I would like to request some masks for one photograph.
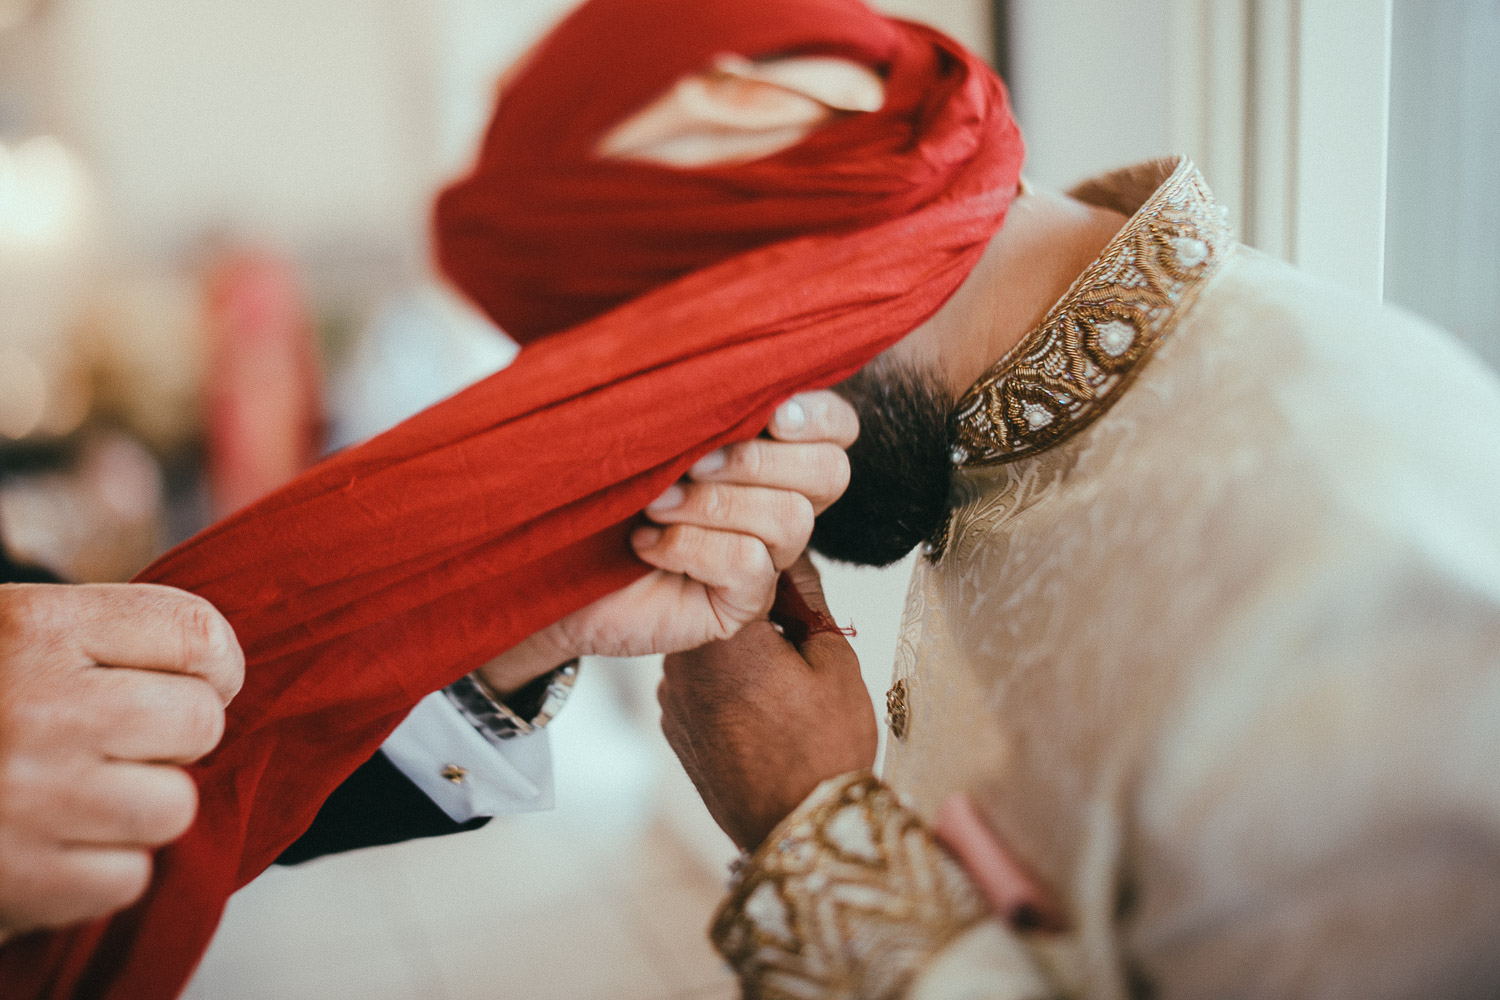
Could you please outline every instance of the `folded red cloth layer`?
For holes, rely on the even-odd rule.
[[[248,655],[247,677],[218,750],[191,769],[202,793],[198,821],[182,839],[158,852],[152,887],[139,905],[97,924],[19,939],[0,952],[0,997],[76,997],[149,1000],[177,995],[207,946],[228,896],[257,875],[309,825],[326,796],[376,750],[415,703],[532,633],[647,572],[625,543],[631,519],[706,452],[756,435],[785,397],[841,381],[930,316],[961,284],[1002,222],[1017,187],[1023,150],[1001,83],[979,59],[931,29],[884,18],[853,0],[592,0],[554,31],[503,95],[473,173],[441,197],[435,226],[442,264],[462,288],[526,346],[512,366],[365,444],[340,454],[165,556],[139,578],[201,593],[229,616]],[[862,61],[886,78],[886,107],[837,120],[790,150],[741,166],[694,170],[595,160],[590,150],[609,127],[724,51],[753,57],[825,53]]]

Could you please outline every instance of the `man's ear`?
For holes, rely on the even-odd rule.
[[[768,156],[794,145],[822,125],[841,114],[877,111],[884,103],[884,82],[870,69],[848,60],[823,57],[803,57],[754,62],[732,54],[716,58],[713,68],[681,78],[666,93],[607,133],[596,148],[598,156],[689,168],[739,163]]]

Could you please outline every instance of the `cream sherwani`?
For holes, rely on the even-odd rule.
[[[884,782],[907,800],[871,803],[880,785],[822,791],[772,836],[721,915],[715,932],[754,995],[968,998],[1500,997],[1500,392],[1492,375],[1450,338],[1411,318],[1340,293],[1235,242],[1192,164],[1171,160],[1088,183],[1074,195],[1135,215],[1035,332],[961,400],[956,423],[959,506],[912,580],[891,697],[892,733]],[[968,792],[1013,854],[1057,896],[1072,926],[1064,935],[1026,934],[972,915],[974,901],[922,829],[949,794]]]

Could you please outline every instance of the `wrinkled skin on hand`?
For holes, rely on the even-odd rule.
[[[0,585],[0,934],[91,920],[134,903],[151,879],[151,850],[179,837],[192,824],[197,808],[196,787],[182,767],[214,749],[224,732],[225,708],[243,683],[244,659],[231,627],[207,601],[181,591],[152,585]]]

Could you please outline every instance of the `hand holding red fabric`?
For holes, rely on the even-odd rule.
[[[847,449],[857,435],[858,421],[852,405],[830,391],[802,394],[780,407],[763,437],[709,454],[643,512],[653,524],[643,524],[630,534],[632,549],[653,570],[629,585],[568,616],[482,667],[480,672],[495,691],[512,692],[570,658],[588,655],[626,657],[687,650],[731,636],[748,622],[763,617],[773,598],[785,591],[777,577],[808,547],[815,516],[839,498],[850,479]]]

